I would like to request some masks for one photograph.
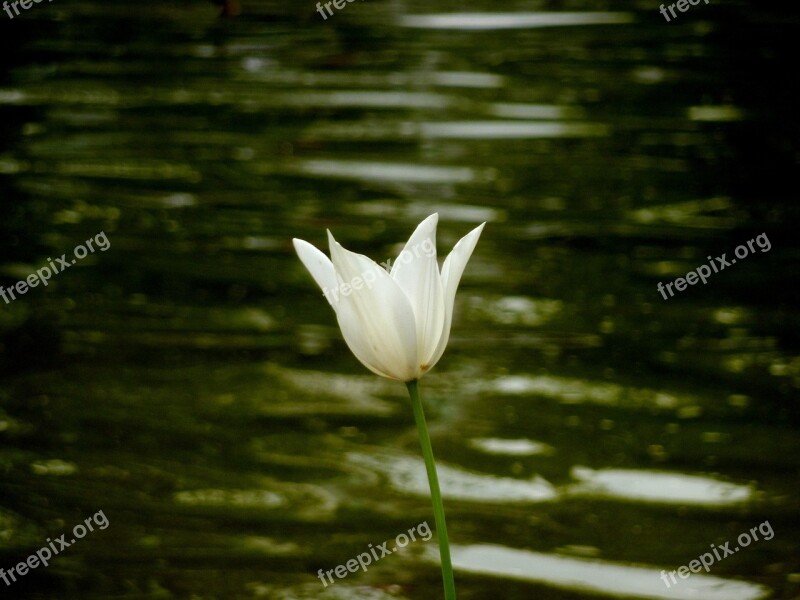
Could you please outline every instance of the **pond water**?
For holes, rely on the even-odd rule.
[[[414,419],[403,385],[371,375],[346,348],[332,311],[292,250],[294,236],[327,250],[326,228],[346,247],[382,262],[395,256],[420,220],[437,211],[439,257],[476,225],[487,224],[457,292],[452,338],[441,362],[420,382],[444,492],[460,599],[683,598],[734,600],[800,597],[800,404],[797,169],[797,11],[773,2],[716,1],[691,6],[668,24],[655,3],[617,0],[380,1],[345,3],[324,19],[310,1],[241,0],[241,15],[222,20],[211,2],[59,1],[34,5],[0,24],[7,49],[0,56],[0,283],[17,296],[0,302],[0,563],[5,572],[66,533],[60,553],[0,587],[2,597],[49,599],[442,599],[436,537],[417,541],[327,586],[317,576],[422,524],[434,524]],[[661,580],[705,554],[714,563],[687,578]],[[45,266],[56,270],[45,287],[12,288]],[[673,283],[705,264],[707,282]]]

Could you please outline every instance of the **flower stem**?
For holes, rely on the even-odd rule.
[[[445,600],[456,600],[455,586],[443,503],[430,439],[419,393],[418,380],[406,382],[410,397],[425,463],[431,494],[436,528],[440,551],[441,565],[445,594]]]

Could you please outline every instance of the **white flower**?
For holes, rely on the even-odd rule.
[[[479,238],[485,223],[476,228],[459,241],[445,260],[440,273],[436,257],[436,229],[439,214],[432,214],[419,225],[389,272],[367,257],[344,249],[328,231],[331,260],[307,241],[293,239],[296,252],[334,309],[346,343],[353,353],[368,369],[381,376],[406,382],[418,379],[435,365],[441,357],[449,339],[455,295],[462,274]]]

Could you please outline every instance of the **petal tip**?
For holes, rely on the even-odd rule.
[[[423,220],[422,223],[424,223],[428,221],[430,221],[435,225],[439,224],[438,223],[439,218],[439,214],[440,213],[436,212],[430,215]]]

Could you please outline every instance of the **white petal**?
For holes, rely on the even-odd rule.
[[[434,353],[431,360],[431,366],[435,365],[441,357],[446,347],[449,337],[452,321],[454,302],[455,295],[463,272],[474,250],[485,224],[483,223],[459,240],[443,263],[441,276],[444,292],[445,319],[442,336]]]
[[[358,359],[374,373],[405,382],[416,378],[417,358],[417,346],[414,313],[405,294],[384,269],[367,257],[345,250],[328,231],[332,262],[340,281],[337,296],[334,303],[341,329],[346,342]]]
[[[433,214],[427,218],[417,227],[392,267],[391,276],[405,293],[409,300],[415,316],[417,341],[417,351],[420,373],[426,372],[432,365],[428,362],[436,349],[443,332],[445,317],[443,288],[436,255],[436,228],[438,221],[438,214]]]
[[[323,292],[330,305],[334,304],[329,296],[338,286],[338,282],[333,264],[327,256],[311,244],[303,240],[293,238],[293,244],[296,252],[303,263]]]

